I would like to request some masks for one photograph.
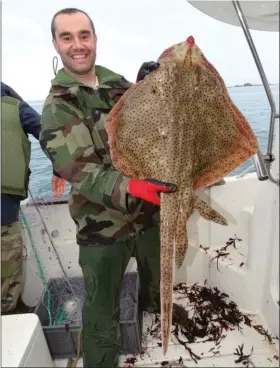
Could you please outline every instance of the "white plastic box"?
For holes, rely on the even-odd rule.
[[[2,340],[2,358],[1,367],[54,367],[53,363],[47,344],[38,316],[32,312],[27,314],[20,314],[1,316]]]

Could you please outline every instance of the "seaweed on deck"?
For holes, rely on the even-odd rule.
[[[203,354],[199,355],[194,353],[190,347],[190,343],[204,343],[208,341],[214,342],[215,346],[211,350],[213,355],[218,355],[222,340],[226,337],[227,332],[236,329],[242,332],[242,324],[255,329],[259,333],[272,344],[272,338],[266,330],[260,325],[254,325],[250,317],[239,310],[237,304],[229,299],[229,295],[220,291],[216,287],[212,288],[207,285],[206,279],[203,285],[197,283],[190,285],[183,283],[178,284],[173,287],[178,302],[182,299],[187,302],[187,308],[175,303],[173,305],[172,323],[174,327],[172,334],[176,339],[189,353],[191,358],[196,362],[201,359]],[[158,346],[161,346],[161,331],[160,314],[155,314],[152,325],[148,329],[144,341],[147,342],[147,334],[158,340]],[[250,355],[244,355],[243,350],[244,346],[239,346],[234,354],[239,356],[235,363],[241,362],[243,366],[248,366],[251,362],[250,358],[252,351]],[[147,350],[146,346],[140,355],[144,354]]]
[[[189,343],[197,342],[197,339],[205,339],[200,342],[213,341],[217,346],[224,337],[225,337],[224,332],[236,327],[240,329],[240,323],[243,322],[243,314],[238,309],[237,305],[232,301],[227,301],[228,295],[219,291],[217,288],[211,288],[204,285],[203,286],[196,284],[189,286],[185,284],[179,284],[173,288],[180,294],[184,294],[188,300],[189,317],[179,324],[180,330]]]
[[[270,344],[273,344],[273,339],[271,335],[269,333],[267,329],[266,331],[262,325],[255,325],[253,326],[252,326],[256,331],[265,337],[265,340],[268,340]]]
[[[237,346],[239,347],[235,350],[234,355],[236,355],[239,357],[235,361],[236,364],[240,363],[246,367],[253,366],[255,366],[250,358],[253,352],[253,346],[251,349],[251,353],[247,355],[245,355],[243,351],[244,347],[244,344],[240,345],[242,346]]]
[[[210,260],[210,264],[215,258],[217,261],[217,269],[219,272],[218,262],[221,257],[226,258],[230,255],[230,252],[227,252],[227,248],[231,246],[232,246],[236,249],[237,249],[236,244],[237,241],[241,243],[242,239],[238,238],[235,233],[235,238],[229,238],[229,239],[226,243],[226,245],[217,250],[214,250],[217,254]],[[244,264],[244,263],[242,264],[241,262],[240,266],[241,268]],[[200,247],[203,249],[208,249],[210,248],[206,248]]]
[[[125,363],[124,367],[128,368],[129,367],[133,367],[135,363],[137,360],[136,356],[134,355],[131,357],[129,357],[125,360],[124,365]]]
[[[226,337],[225,332],[236,328],[241,329],[240,325],[244,320],[244,316],[238,309],[237,305],[232,301],[227,301],[228,295],[221,292],[216,288],[207,287],[205,281],[204,285],[194,284],[190,286],[182,283],[174,286],[173,290],[178,295],[178,300],[183,298],[188,300],[188,308],[186,309],[178,304],[173,304],[173,310],[172,321],[174,328],[172,332],[177,341],[187,349],[192,359],[196,362],[202,357],[193,352],[189,346],[190,343],[199,342],[213,341],[218,349],[222,339]],[[158,313],[152,326],[149,330],[149,334],[154,338],[161,339],[160,333],[161,329],[160,322],[160,316]]]

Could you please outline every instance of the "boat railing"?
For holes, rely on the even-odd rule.
[[[232,1],[233,5],[242,28],[248,43],[257,67],[269,102],[271,111],[270,117],[270,121],[267,151],[264,155],[260,147],[257,153],[253,158],[259,180],[263,181],[268,179],[279,186],[279,178],[275,178],[271,170],[271,164],[275,158],[273,154],[273,145],[274,133],[275,121],[278,117],[279,120],[279,114],[276,114],[276,109],[274,99],[266,76],[249,30],[249,28],[245,17],[240,4],[239,1]]]

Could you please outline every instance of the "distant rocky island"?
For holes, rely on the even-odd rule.
[[[262,84],[257,84],[245,83],[242,85],[229,86],[226,88],[232,88],[241,87],[245,87],[258,86],[262,86]],[[274,85],[273,83],[269,83],[269,85]]]

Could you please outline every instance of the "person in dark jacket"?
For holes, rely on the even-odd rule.
[[[25,306],[20,296],[23,289],[23,241],[21,233],[21,225],[18,218],[20,206],[20,202],[28,196],[28,188],[30,173],[29,165],[31,153],[31,144],[28,138],[28,134],[32,134],[38,141],[41,128],[40,120],[41,116],[28,104],[9,86],[1,81],[1,99],[2,117],[1,121],[2,129],[2,164],[1,187],[1,314],[10,314],[19,311],[26,312],[30,312],[33,308]],[[56,188],[65,188],[66,182],[57,176],[53,175],[52,182],[53,190]]]

